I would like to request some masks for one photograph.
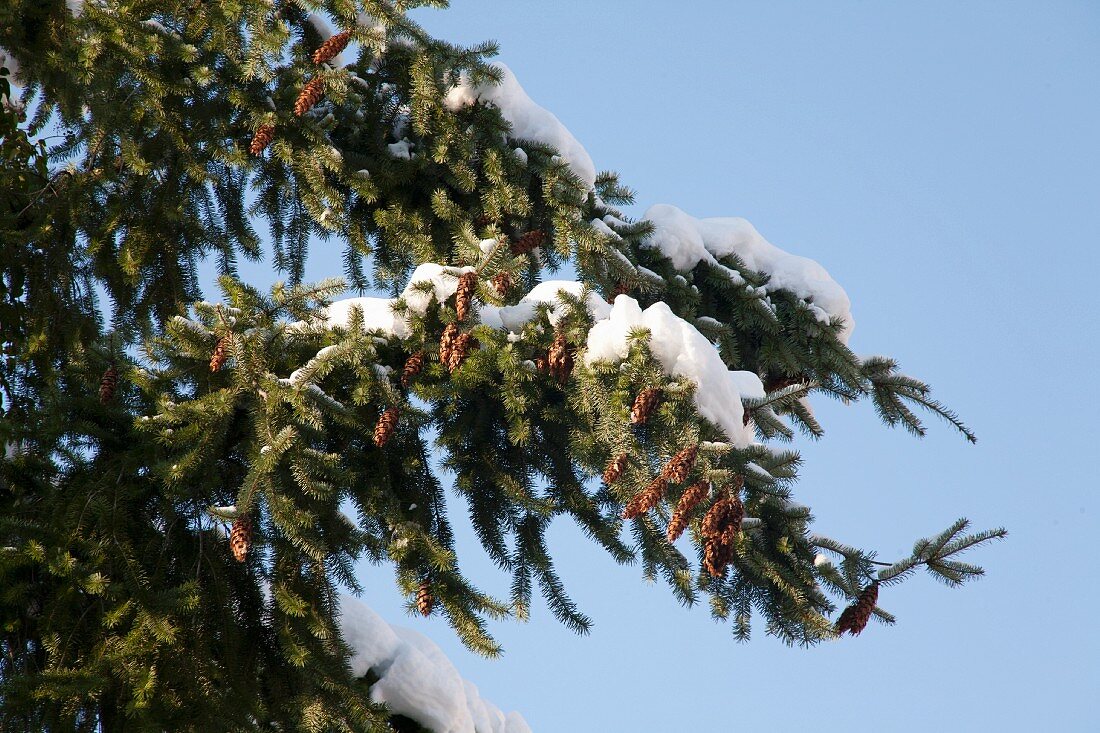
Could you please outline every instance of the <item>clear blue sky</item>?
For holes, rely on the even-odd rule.
[[[707,608],[681,609],[663,586],[646,586],[637,568],[616,567],[566,523],[553,530],[551,544],[567,586],[597,624],[590,637],[575,637],[539,607],[529,622],[494,625],[507,654],[490,662],[465,653],[443,621],[405,618],[388,570],[364,570],[367,602],[389,619],[429,633],[490,701],[523,714],[536,733],[763,729],[878,731],[1100,731],[1100,636],[1093,618],[1098,601],[1095,548],[1100,506],[1092,465],[1098,407],[1096,286],[1100,235],[1100,4],[1093,2],[694,2],[689,13],[664,2],[456,1],[452,10],[416,13],[435,35],[467,44],[492,37],[532,98],[558,114],[602,167],[616,170],[639,193],[637,214],[653,203],[673,203],[697,216],[743,215],[777,246],[820,260],[851,295],[857,326],[851,344],[858,354],[890,353],[962,415],[980,436],[974,447],[938,422],[923,442],[881,426],[869,405],[818,404],[827,437],[802,447],[806,463],[797,497],[814,508],[817,530],[893,557],[906,553],[913,540],[968,515],[978,527],[1006,525],[1010,538],[969,556],[987,568],[988,577],[960,590],[947,589],[925,575],[882,593],[881,604],[900,618],[893,628],[873,623],[861,637],[806,650],[788,648],[760,633],[748,644],[735,644],[727,627],[710,621]],[[465,533],[466,566],[488,589],[506,593],[507,581],[485,561]],[[338,273],[339,265],[318,260],[310,274]]]

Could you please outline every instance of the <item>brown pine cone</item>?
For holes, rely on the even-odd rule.
[[[507,271],[501,271],[494,276],[491,281],[492,287],[499,296],[503,297],[511,290],[514,285],[514,279]]]
[[[667,486],[667,480],[659,476],[654,479],[626,505],[622,514],[622,519],[632,519],[645,513],[657,505],[666,492]]]
[[[476,291],[477,279],[477,272],[470,271],[462,274],[459,279],[456,294],[456,306],[457,316],[459,321],[465,321],[469,312],[472,298]]]
[[[254,156],[259,156],[272,141],[274,137],[275,127],[273,124],[264,124],[257,129],[251,141],[249,149],[250,153]]]
[[[644,424],[649,418],[660,397],[660,390],[655,388],[650,388],[642,391],[636,398],[632,407],[631,414],[631,423],[636,424]]]
[[[610,295],[607,299],[607,302],[614,303],[616,297],[621,294],[629,294],[630,290],[626,284],[622,282],[618,282]]]
[[[440,338],[440,349],[439,353],[440,361],[444,366],[449,366],[453,349],[460,332],[459,326],[455,323],[451,323],[446,326]]]
[[[400,380],[402,386],[407,388],[412,378],[418,375],[422,370],[425,355],[423,351],[418,351],[410,356],[405,363]]]
[[[322,99],[324,92],[325,83],[323,77],[314,77],[304,86],[294,104],[294,115],[301,117]]]
[[[705,545],[704,550],[704,567],[711,576],[718,578],[724,576],[728,565],[733,560],[733,549],[731,545],[727,545],[718,540],[708,540]]]
[[[559,331],[548,353],[547,362],[551,374],[561,385],[566,382],[574,367],[574,361],[565,336],[563,332]]]
[[[877,602],[879,586],[879,581],[874,579],[860,594],[853,604],[844,609],[835,626],[838,636],[848,631],[852,636],[859,635],[866,626],[871,616]]]
[[[743,504],[739,497],[735,495],[729,502],[728,508],[725,513],[721,534],[721,542],[727,546],[732,546],[741,530],[745,512]]]
[[[391,438],[397,424],[400,411],[397,406],[391,406],[384,411],[379,418],[373,433],[373,440],[375,445],[380,448],[384,446]]]
[[[453,373],[462,363],[468,355],[470,350],[478,348],[479,344],[475,338],[469,333],[462,333],[457,336],[449,355],[449,360],[447,364],[449,372]]]
[[[101,378],[99,393],[99,399],[101,404],[105,405],[112,401],[116,392],[119,375],[116,365],[113,362],[104,372]]]
[[[546,239],[546,234],[541,230],[536,229],[526,233],[510,245],[511,254],[515,256],[527,254],[536,248],[542,245]]]
[[[628,461],[628,454],[622,453],[612,460],[607,466],[603,475],[603,480],[605,484],[610,485],[617,481],[621,476],[627,465]]]
[[[698,451],[698,445],[693,445],[679,451],[669,462],[662,471],[662,475],[670,481],[676,483],[682,483],[689,475],[694,465]]]
[[[731,501],[727,496],[719,499],[713,504],[704,517],[701,527],[703,537],[708,540],[720,540],[725,524],[726,515],[731,511]]]
[[[418,591],[416,601],[418,610],[421,615],[426,617],[430,615],[434,606],[434,597],[431,591],[430,583],[426,580],[421,582]]]
[[[212,373],[218,372],[224,365],[228,358],[229,336],[221,336],[217,342],[209,363],[209,368]]]
[[[708,495],[710,486],[707,481],[700,481],[691,485],[684,491],[670,520],[667,531],[667,538],[670,543],[676,541],[682,534],[689,522],[690,515],[699,503]]]
[[[313,62],[318,65],[325,63],[331,60],[346,48],[350,40],[350,32],[343,31],[333,35],[327,40],[313,53],[312,58]]]
[[[244,514],[237,517],[233,522],[229,538],[230,549],[235,559],[239,562],[245,562],[250,547],[252,535],[252,522],[249,515]]]

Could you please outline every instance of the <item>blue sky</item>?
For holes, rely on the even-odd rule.
[[[1098,400],[1095,286],[1100,231],[1100,5],[1092,2],[829,2],[695,2],[690,12],[653,2],[458,2],[448,11],[417,12],[416,17],[438,36],[465,44],[492,38],[531,97],[560,116],[601,167],[616,170],[638,193],[637,215],[652,203],[672,203],[697,216],[744,215],[774,244],[821,261],[850,294],[857,325],[851,344],[858,354],[889,353],[964,417],[981,439],[972,447],[945,425],[933,422],[924,441],[880,425],[870,406],[818,402],[826,438],[801,445],[806,463],[796,498],[814,508],[817,530],[895,559],[915,540],[967,515],[978,528],[1005,525],[1010,538],[969,556],[987,568],[988,577],[960,590],[947,589],[925,575],[883,592],[879,602],[900,618],[895,628],[873,624],[859,637],[806,650],[789,648],[761,634],[741,645],[701,607],[683,610],[663,587],[645,585],[638,569],[617,567],[566,523],[552,530],[551,545],[568,588],[597,625],[589,637],[575,637],[538,606],[529,622],[494,625],[507,654],[490,662],[466,653],[442,621],[405,618],[388,569],[364,569],[367,602],[387,618],[432,635],[489,700],[522,713],[536,732],[732,730],[751,727],[786,730],[812,725],[828,730],[1100,730],[1100,638],[1091,615],[1098,602],[1093,551],[1100,510],[1091,462]],[[489,589],[505,593],[508,581],[486,562],[465,533],[466,567]],[[309,274],[334,274],[341,266],[317,259]]]

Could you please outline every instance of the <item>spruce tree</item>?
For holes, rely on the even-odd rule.
[[[853,324],[844,293],[818,265],[773,248],[744,220],[698,220],[665,205],[634,221],[622,212],[634,195],[612,173],[600,172],[557,120],[529,101],[490,43],[465,49],[428,36],[404,11],[434,2],[363,0],[9,0],[0,11],[0,337],[4,350],[0,377],[0,730],[416,730],[417,724],[370,701],[374,672],[356,674],[340,622],[341,590],[360,591],[352,565],[358,558],[391,565],[411,611],[444,615],[467,646],[488,656],[498,652],[486,620],[528,616],[537,591],[560,622],[582,633],[591,623],[570,598],[545,543],[546,528],[560,515],[579,523],[598,550],[663,580],[684,605],[703,601],[744,640],[754,619],[787,643],[808,645],[895,619],[876,604],[920,567],[951,586],[982,574],[958,555],[1004,531],[969,532],[966,519],[916,543],[910,556],[881,562],[873,552],[813,532],[811,510],[793,501],[799,456],[789,445],[797,435],[822,436],[808,397],[871,401],[883,421],[922,436],[921,408],[975,440],[961,421],[888,357],[857,358],[846,344]],[[462,572],[440,475],[449,469],[485,552],[512,578],[510,598],[491,598]],[[304,264],[312,247],[342,249],[344,277],[304,283]],[[239,277],[238,262],[263,260],[265,249],[282,280],[263,290]],[[217,292],[200,292],[198,265],[213,258],[220,275]]]

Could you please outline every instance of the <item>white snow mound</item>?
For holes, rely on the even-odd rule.
[[[548,316],[551,325],[556,326],[568,313],[568,309],[559,302],[557,293],[564,291],[577,298],[581,297],[584,287],[582,283],[576,281],[556,280],[542,281],[520,299],[516,305],[499,308],[499,318],[505,328],[516,333],[522,331],[524,325],[535,317],[537,306],[541,303],[551,304]],[[611,307],[594,292],[590,290],[585,303],[592,317],[597,321],[607,318],[611,312]]]
[[[341,634],[354,653],[350,661],[353,675],[361,676],[372,670],[381,678],[371,687],[371,700],[386,705],[394,713],[406,716],[436,733],[531,733],[531,729],[521,715],[512,711],[506,715],[495,705],[481,698],[475,685],[463,678],[437,645],[419,632],[391,626],[361,601],[346,595],[341,597]]]
[[[500,62],[494,62],[494,66],[500,70],[502,78],[500,85],[486,84],[471,85],[467,74],[463,74],[458,83],[450,89],[444,99],[444,105],[453,112],[479,101],[497,107],[506,121],[512,126],[512,137],[534,140],[554,147],[569,165],[576,176],[590,189],[594,189],[596,172],[591,156],[560,120],[551,112],[531,100],[509,68]]]
[[[397,299],[376,297],[358,297],[334,301],[327,309],[325,321],[328,325],[347,327],[353,306],[362,309],[365,330],[378,330],[401,339],[409,337],[409,323],[406,315],[397,313],[392,309]],[[447,267],[434,263],[423,263],[416,268],[401,295],[411,313],[422,315],[426,313],[433,295],[438,302],[442,302],[455,293],[460,275],[475,268],[469,267],[459,268]],[[416,286],[431,285],[430,289],[423,290]]]
[[[652,353],[668,375],[688,378],[696,384],[694,399],[699,414],[717,425],[736,447],[746,447],[754,441],[753,429],[744,425],[742,397],[764,397],[765,392],[759,377],[751,372],[728,370],[715,346],[692,325],[674,314],[666,303],[658,301],[643,311],[636,300],[626,295],[618,295],[607,319],[597,322],[589,332],[584,360],[589,365],[598,361],[619,362],[629,356],[629,336],[632,329],[647,328],[650,334],[649,346]]]
[[[821,321],[826,322],[832,317],[842,318],[845,325],[839,337],[846,344],[854,327],[849,298],[843,289],[817,261],[791,254],[771,244],[744,218],[728,217],[698,219],[671,205],[658,204],[648,208],[643,219],[654,224],[654,232],[642,245],[657,249],[670,259],[675,269],[689,271],[702,261],[717,263],[717,258],[735,253],[750,269],[770,275],[770,280],[765,286],[765,291],[786,290],[809,301],[810,307]]]

